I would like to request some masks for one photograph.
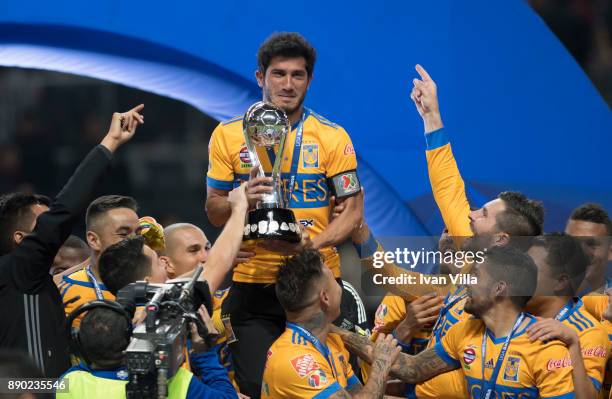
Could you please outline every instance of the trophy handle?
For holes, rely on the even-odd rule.
[[[283,135],[279,142],[278,149],[272,171],[273,186],[278,197],[276,200],[281,208],[286,208],[288,205],[290,200],[291,199],[287,200],[282,180],[282,166],[283,156],[286,140],[287,135]]]
[[[257,153],[253,144],[248,134],[245,134],[245,144],[249,153],[249,156],[252,162],[252,165],[258,167],[258,172],[257,177],[264,177],[265,173],[262,166]]]

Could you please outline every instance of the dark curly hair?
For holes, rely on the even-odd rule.
[[[279,301],[282,307],[287,311],[297,311],[302,309],[307,305],[306,301],[308,300],[315,282],[323,277],[323,259],[320,253],[315,250],[305,250],[289,258],[285,259],[278,272],[275,290]]]
[[[267,38],[261,45],[258,50],[257,56],[259,69],[264,75],[273,58],[278,56],[292,58],[304,57],[308,78],[312,77],[316,60],[316,51],[303,36],[294,32],[276,32]]]

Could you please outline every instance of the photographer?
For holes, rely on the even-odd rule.
[[[57,399],[79,398],[102,399],[126,398],[125,388],[128,381],[128,374],[125,364],[125,350],[130,342],[131,324],[126,316],[119,311],[106,308],[94,308],[87,313],[81,322],[78,337],[79,350],[89,364],[82,363],[71,368],[63,377],[68,382],[69,392],[56,394]],[[214,351],[209,351],[203,340],[198,334],[196,328],[192,324],[190,362],[195,373],[200,376],[201,380],[196,377],[187,369],[181,368],[168,380],[168,398],[211,398],[220,399],[237,397],[236,391],[227,377],[227,372],[219,363]]]

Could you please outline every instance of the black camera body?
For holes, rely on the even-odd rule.
[[[163,284],[149,284],[145,282],[138,282],[130,284],[118,292],[117,301],[134,314],[137,304],[145,303],[146,321],[135,326],[130,342],[126,350],[126,360],[129,379],[126,389],[126,398],[166,398],[168,381],[172,377],[186,360],[186,349],[190,322],[195,322],[201,337],[207,336],[208,332],[197,311],[201,305],[206,305],[210,315],[212,302],[208,285],[205,281],[196,281],[201,271],[201,265],[191,279],[174,280]]]

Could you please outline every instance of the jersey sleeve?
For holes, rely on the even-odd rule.
[[[326,150],[327,159],[326,166],[326,177],[332,177],[344,172],[357,169],[357,161],[352,142],[347,132],[339,126],[338,131],[334,132],[333,140],[330,140],[330,146]]]
[[[426,155],[430,182],[435,200],[440,210],[443,220],[449,231],[449,236],[453,237],[455,243],[459,248],[462,237],[469,237],[473,235],[469,221],[470,206],[467,199],[464,182],[461,176],[455,159],[453,155],[449,139],[444,129],[440,129],[425,135],[427,144]]]
[[[586,372],[595,387],[598,391],[602,388],[607,360],[610,349],[610,343],[606,332],[603,326],[600,328],[592,328],[585,331],[580,337],[580,344],[582,352],[583,361]]]
[[[451,327],[441,340],[441,341],[435,344],[434,349],[438,356],[448,364],[457,368],[461,368],[461,364],[459,360],[459,349],[461,346],[461,337],[465,336],[465,327],[467,326],[468,320],[457,323]]]
[[[595,294],[591,293],[582,297],[584,309],[598,320],[603,320],[603,314],[608,304],[608,295]]]
[[[264,371],[262,390],[262,397],[276,398],[281,397],[289,397],[303,399],[324,399],[343,389],[334,376],[328,362],[316,351],[303,351],[299,353],[280,353],[271,355],[280,358],[269,358]]]
[[[567,399],[574,398],[574,389],[570,356],[566,347],[557,340],[545,345],[538,353],[533,370],[534,374],[535,384],[542,399]]]
[[[229,191],[233,189],[234,171],[231,160],[231,156],[228,151],[223,132],[223,128],[221,124],[213,131],[209,144],[208,154],[209,152],[209,163],[207,175],[207,186],[210,187],[221,190]]]

